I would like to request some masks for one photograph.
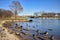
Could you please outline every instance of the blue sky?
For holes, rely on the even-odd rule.
[[[47,12],[60,12],[60,0],[18,0],[21,4],[23,8],[23,12],[19,15],[24,15],[22,14],[26,15],[24,14],[29,15],[34,14],[34,12],[46,11]],[[15,0],[0,0],[0,8],[8,10],[10,9],[9,6],[12,2],[13,1]]]

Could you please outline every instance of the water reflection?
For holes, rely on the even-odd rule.
[[[60,28],[60,20],[52,19],[44,19],[36,18],[38,19],[34,18],[34,20],[32,17],[33,22],[17,22],[18,24],[23,26],[25,28],[31,29],[36,31],[38,29],[39,31],[40,29],[42,33],[43,32],[48,31],[49,35],[53,35],[58,39],[60,39],[60,30],[59,32]]]

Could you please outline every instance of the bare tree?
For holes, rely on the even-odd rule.
[[[20,13],[23,9],[19,1],[12,1],[12,4],[10,6],[11,9],[14,14],[15,14],[15,18],[16,20],[16,16],[19,14],[17,13]]]

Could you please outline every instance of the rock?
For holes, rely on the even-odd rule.
[[[29,20],[29,22],[32,22],[34,20]]]

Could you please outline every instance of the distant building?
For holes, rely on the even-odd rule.
[[[60,18],[60,13],[56,13],[56,17],[59,18]]]
[[[57,16],[60,17],[60,13],[57,13]]]

